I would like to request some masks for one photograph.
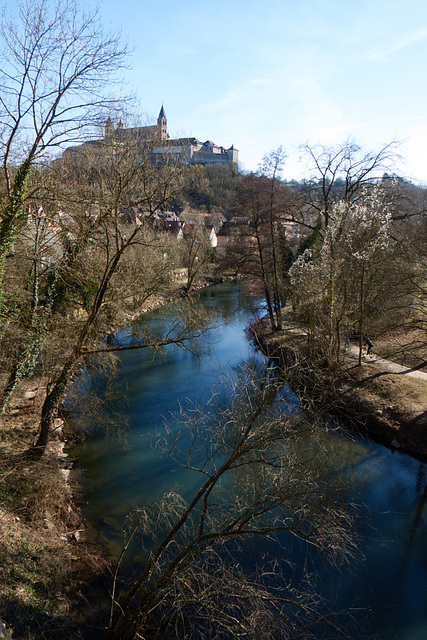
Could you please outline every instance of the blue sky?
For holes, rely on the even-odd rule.
[[[356,2],[340,0],[159,0],[101,0],[100,8],[106,25],[120,30],[134,48],[128,80],[140,101],[142,111],[155,120],[163,103],[168,120],[169,133],[174,136],[190,135],[228,147],[233,144],[239,149],[242,168],[255,169],[265,152],[282,145],[289,155],[284,174],[289,179],[302,177],[303,166],[299,159],[298,146],[305,143],[331,145],[351,139],[370,149],[395,139],[403,141],[401,152],[406,160],[399,172],[427,184],[427,163],[424,158],[427,147],[427,84],[425,80],[427,57],[427,2],[423,0],[360,0]]]

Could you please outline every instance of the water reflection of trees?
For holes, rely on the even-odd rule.
[[[313,561],[321,559],[339,567],[355,552],[351,515],[346,506],[347,483],[342,467],[333,461],[324,428],[294,411],[295,403],[284,393],[278,394],[278,382],[268,369],[259,377],[253,369],[241,372],[237,382],[229,384],[227,397],[214,398],[204,407],[193,406],[180,417],[182,428],[171,427],[162,443],[163,451],[179,467],[200,476],[200,484],[194,495],[187,500],[176,490],[170,490],[158,501],[139,510],[129,518],[124,556],[139,536],[143,559],[131,584],[119,584],[120,562],[114,579],[112,604],[107,637],[112,638],[252,638],[290,638],[298,631],[304,638],[317,637],[320,629],[331,638],[341,632],[333,615],[325,616],[325,606],[315,588]],[[303,560],[297,568],[292,563],[292,541],[300,546]]]

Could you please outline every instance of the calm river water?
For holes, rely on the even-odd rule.
[[[135,506],[150,502],[168,489],[178,485],[188,496],[199,481],[197,476],[179,470],[155,448],[156,434],[170,414],[189,401],[204,403],[225,379],[233,378],[242,360],[260,358],[245,338],[244,330],[256,311],[263,314],[261,304],[244,285],[227,284],[207,289],[200,294],[201,302],[218,315],[217,326],[204,337],[200,357],[174,347],[161,354],[137,351],[124,353],[115,388],[119,397],[129,398],[123,409],[128,423],[126,432],[127,448],[118,436],[105,436],[101,425],[86,425],[90,435],[74,449],[81,472],[86,516],[97,538],[113,556],[118,552],[121,542],[121,527],[127,512]],[[359,620],[365,629],[360,638],[395,640],[425,640],[427,636],[427,479],[426,465],[363,439],[351,440],[331,434],[332,445],[358,480],[348,500],[363,505],[359,511],[358,528],[362,536],[363,560],[355,562],[350,571],[344,570],[339,577],[328,572],[320,576],[324,594],[332,599],[334,608],[351,609],[351,616]],[[152,322],[161,322],[159,314],[153,314]]]

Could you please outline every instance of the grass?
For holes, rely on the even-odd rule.
[[[413,412],[415,407],[427,404],[427,383],[426,381],[397,374],[379,371],[376,367],[365,363],[362,367],[352,368],[349,372],[351,379],[358,383],[363,383],[364,388],[382,400],[392,402],[403,414],[408,415]]]
[[[421,331],[415,329],[401,328],[387,333],[376,338],[375,343],[375,352],[382,357],[402,365],[410,367],[416,367],[425,363],[427,368],[427,342],[425,334]]]
[[[63,445],[55,439],[43,459],[35,464],[25,461],[21,454],[32,441],[39,408],[37,400],[32,403],[20,397],[11,414],[2,417],[0,457],[0,605],[1,619],[11,631],[14,640],[67,639],[76,638],[69,616],[71,604],[70,587],[72,581],[73,563],[86,551],[73,540],[73,533],[80,525],[80,517],[64,475],[58,464],[58,452]]]

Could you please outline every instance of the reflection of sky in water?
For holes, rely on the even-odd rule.
[[[120,542],[119,529],[124,516],[133,506],[150,502],[172,487],[178,487],[188,496],[201,483],[197,473],[180,471],[155,448],[156,434],[161,432],[164,421],[189,400],[202,404],[208,401],[213,389],[217,389],[220,381],[228,387],[237,374],[239,362],[255,355],[244,335],[244,330],[253,313],[240,308],[241,288],[229,284],[206,290],[201,297],[210,308],[220,311],[219,324],[205,338],[204,355],[200,358],[174,347],[167,350],[167,357],[158,354],[153,362],[148,352],[125,352],[116,389],[120,395],[129,395],[128,417],[130,426],[127,436],[130,447],[125,449],[117,438],[97,435],[75,448],[83,474],[87,514],[102,537],[112,547]],[[358,637],[393,640],[425,640],[427,636],[427,515],[424,507],[427,498],[425,465],[399,453],[392,453],[379,445],[361,440],[350,440],[331,433],[324,441],[335,463],[354,480],[351,501],[366,504],[359,511],[358,528],[363,537],[362,551],[365,561],[352,564],[351,572],[344,571],[339,575],[322,566],[320,570],[323,591],[337,607],[346,610],[369,627]],[[302,564],[305,551],[294,545],[294,559]]]
[[[239,309],[239,289],[233,286],[207,289],[201,296],[209,307],[220,311],[214,327],[204,335],[202,343],[203,355],[198,357],[175,346],[168,347],[164,353],[153,354],[143,351],[131,351],[122,353],[120,375],[115,385],[115,392],[119,397],[127,395],[129,402],[127,417],[130,428],[125,436],[130,447],[124,448],[121,442],[111,437],[105,438],[99,433],[76,448],[79,463],[84,472],[84,486],[87,502],[86,513],[96,526],[101,526],[106,517],[113,515],[118,518],[117,525],[127,512],[136,505],[151,502],[172,486],[178,485],[188,494],[200,479],[196,474],[179,470],[155,448],[156,434],[162,431],[165,420],[170,422],[172,413],[178,412],[180,407],[192,402],[203,405],[209,401],[213,390],[218,391],[222,385],[229,386],[231,380],[236,378],[238,366],[242,360],[256,357],[255,351],[245,337],[244,329],[253,316],[253,312]]]

